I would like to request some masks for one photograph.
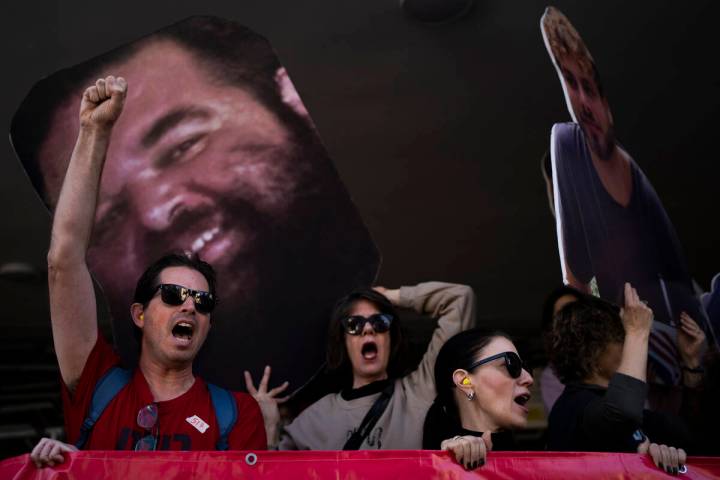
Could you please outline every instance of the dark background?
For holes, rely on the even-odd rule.
[[[468,17],[446,25],[427,25],[406,17],[395,0],[239,1],[71,2],[29,0],[4,4],[1,18],[3,65],[0,121],[5,133],[21,100],[36,80],[193,14],[219,15],[248,26],[270,39],[313,118],[342,177],[384,257],[378,283],[391,287],[434,279],[470,284],[477,292],[480,321],[523,338],[537,337],[542,299],[561,279],[554,228],[540,171],[540,159],[548,147],[551,124],[569,119],[559,81],[543,45],[539,24],[546,2],[479,1]],[[577,27],[596,60],[613,113],[618,136],[656,188],[685,248],[691,274],[704,290],[719,269],[717,206],[718,157],[715,147],[720,125],[719,7],[712,1],[686,3],[562,1],[555,3]],[[5,213],[0,241],[0,288],[4,291],[0,321],[0,458],[14,453],[29,431],[59,425],[57,382],[48,315],[45,261],[51,220],[32,188],[7,141],[0,145],[0,204]],[[8,274],[9,262],[29,264],[35,270]]]

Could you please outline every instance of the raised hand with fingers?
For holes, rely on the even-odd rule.
[[[127,81],[122,77],[109,76],[103,79],[98,79],[94,85],[86,89],[82,98],[80,110],[80,122],[82,127],[87,128],[91,128],[110,129],[115,123],[119,117],[123,109],[124,103],[127,93]]]
[[[690,368],[699,368],[706,338],[704,331],[699,326],[686,312],[682,312],[680,316],[680,327],[678,331],[677,341],[680,354],[682,358],[684,365]]]
[[[272,447],[276,445],[279,439],[279,427],[280,418],[279,405],[287,401],[290,396],[278,396],[285,391],[289,385],[287,381],[276,387],[268,390],[268,386],[271,373],[271,367],[266,365],[261,380],[256,389],[252,377],[248,371],[244,371],[245,382],[248,392],[258,403],[260,407],[265,425],[268,441],[268,446]]]
[[[646,381],[648,344],[653,322],[653,312],[639,297],[638,293],[629,283],[625,283],[625,292],[624,306],[620,313],[621,319],[625,333],[622,356],[617,372],[630,376],[642,381]]]
[[[51,467],[57,465],[62,464],[65,460],[63,453],[68,452],[76,452],[79,450],[73,445],[49,438],[42,438],[31,452],[30,457],[37,468]]]
[[[653,313],[646,303],[641,301],[637,292],[629,283],[625,283],[624,292],[625,301],[624,306],[621,311],[621,317],[626,333],[649,333],[652,327],[653,317]]]

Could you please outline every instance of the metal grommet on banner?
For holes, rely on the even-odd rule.
[[[248,453],[245,457],[245,461],[247,465],[252,466],[256,464],[258,459],[256,454],[251,452],[252,453]]]
[[[688,470],[687,465],[681,465],[678,470],[679,475],[680,474],[684,474],[688,472]]]

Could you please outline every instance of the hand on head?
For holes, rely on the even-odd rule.
[[[385,296],[389,300],[392,305],[397,307],[399,305],[399,301],[400,289],[390,289],[381,286],[377,286],[372,289]]]

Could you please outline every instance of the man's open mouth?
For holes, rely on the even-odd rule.
[[[377,346],[375,342],[369,342],[362,345],[361,354],[365,360],[372,360],[376,358],[378,353]]]
[[[172,333],[174,337],[184,340],[191,340],[194,332],[194,326],[192,323],[185,321],[179,321],[172,329]]]

